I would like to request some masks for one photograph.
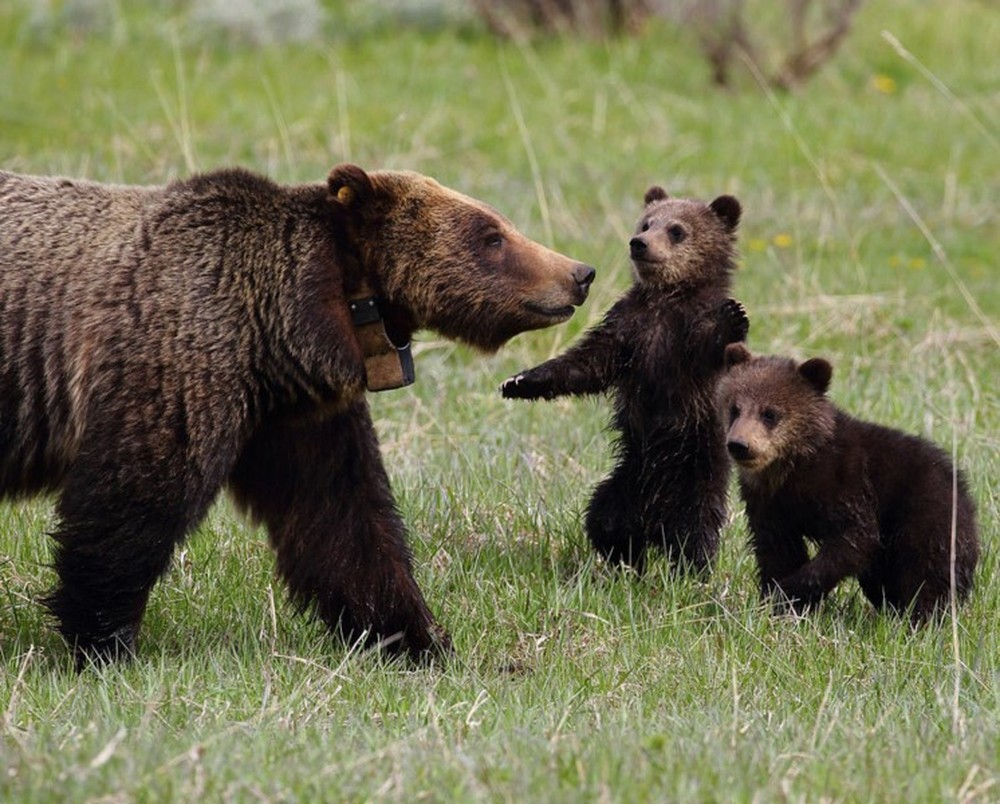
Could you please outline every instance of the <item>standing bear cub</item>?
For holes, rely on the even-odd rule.
[[[908,613],[917,624],[948,605],[952,588],[960,602],[970,593],[979,552],[974,509],[963,478],[945,453],[928,441],[875,424],[858,421],[840,410],[825,396],[833,371],[826,359],[814,358],[799,364],[784,357],[752,356],[742,344],[732,344],[726,350],[727,371],[718,388],[718,405],[728,424],[727,447],[736,462],[764,597],[779,596],[801,611],[819,602],[843,579],[856,576],[866,597],[877,607]],[[805,540],[819,544],[817,553],[810,559]]]
[[[495,210],[414,172],[368,172],[342,164],[322,183],[285,187],[243,170],[220,171],[159,187],[108,186],[85,181],[0,174],[0,498],[58,491],[55,566],[59,582],[47,603],[80,663],[131,652],[151,588],[166,569],[176,546],[200,521],[225,486],[241,508],[266,525],[293,602],[316,613],[331,630],[416,655],[448,647],[413,578],[404,528],[392,495],[365,395],[376,362],[387,355],[374,338],[358,336],[382,319],[382,341],[405,345],[414,331],[426,327],[491,352],[517,333],[565,321],[585,298],[595,271],[527,239]]]
[[[744,340],[749,326],[741,305],[728,298],[741,208],[736,198],[724,195],[709,203],[669,197],[662,188],[653,186],[645,193],[645,209],[629,245],[636,282],[608,312],[603,321],[564,354],[505,381],[500,390],[508,398],[547,399],[566,394],[614,393],[614,427],[617,431],[616,466],[594,491],[586,510],[585,527],[590,542],[605,559],[643,570],[649,546],[663,550],[678,568],[707,571],[717,550],[720,530],[724,521],[729,467],[721,426],[714,403],[715,386],[723,368],[725,345]]]

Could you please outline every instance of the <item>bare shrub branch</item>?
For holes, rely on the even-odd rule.
[[[776,4],[764,5],[743,0],[469,0],[493,33],[504,38],[523,39],[538,33],[549,35],[581,35],[593,38],[637,32],[654,13],[670,17],[692,30],[709,65],[713,82],[720,86],[731,86],[734,72],[747,59],[770,86],[787,90],[802,84],[835,55],[850,31],[855,15],[864,0],[786,0],[783,9]]]
[[[755,20],[757,38],[761,36],[768,23],[749,11],[746,0],[707,0],[693,3],[689,13],[698,35],[701,48],[711,68],[713,81],[720,86],[730,86],[734,67],[743,55],[772,86],[788,90],[804,82],[833,57],[850,31],[854,17],[863,0],[786,0],[787,38],[784,48],[780,42],[769,48],[760,47],[754,39],[748,19]],[[773,49],[781,55],[774,59],[779,66],[771,70],[761,54]]]
[[[472,0],[472,5],[493,33],[504,38],[517,39],[527,37],[536,32],[547,34],[578,34],[594,38],[638,31],[651,14],[650,0]]]
[[[811,0],[790,0],[793,49],[771,79],[774,85],[783,89],[790,89],[804,82],[835,54],[850,31],[854,16],[863,0],[843,0],[827,3],[826,28],[812,41],[808,40],[806,28],[806,16]]]

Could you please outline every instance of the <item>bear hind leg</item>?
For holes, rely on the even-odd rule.
[[[688,499],[679,505],[675,504],[665,511],[658,511],[655,516],[648,517],[654,524],[650,541],[662,549],[669,559],[674,570],[680,573],[704,576],[710,572],[719,546],[721,530],[725,515],[724,501],[714,499],[705,491],[693,493],[694,506],[687,505]]]
[[[58,585],[44,601],[57,622],[57,628],[73,649],[78,671],[91,661],[104,662],[132,656],[140,625],[152,587],[168,567],[174,547],[184,536],[186,529],[181,519],[154,508],[140,509],[134,503],[122,504],[117,511],[111,501],[90,513],[61,506],[60,525],[53,535],[57,543],[54,565],[58,576]]]
[[[645,566],[647,545],[646,539],[639,526],[634,506],[634,493],[626,473],[620,465],[597,486],[588,504],[585,519],[585,530],[594,549],[610,564],[630,566],[641,573]]]

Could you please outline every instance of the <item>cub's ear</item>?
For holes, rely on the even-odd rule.
[[[752,355],[743,343],[738,342],[729,344],[725,347],[724,354],[724,365],[727,370],[737,365],[748,362],[752,359]]]
[[[374,187],[368,174],[361,168],[352,164],[344,163],[333,168],[328,177],[328,198],[330,202],[345,207],[351,207],[366,202],[374,193]]]
[[[825,394],[829,386],[832,376],[832,366],[828,361],[822,358],[812,358],[802,363],[798,368],[798,373],[821,395]]]
[[[727,231],[731,232],[735,231],[739,223],[741,214],[741,206],[739,202],[735,197],[728,195],[722,195],[713,200],[709,205],[712,210],[722,221]]]
[[[647,191],[644,197],[644,204],[647,206],[656,201],[664,200],[668,198],[667,192],[660,186],[651,186]]]

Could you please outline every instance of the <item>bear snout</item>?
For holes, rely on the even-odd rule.
[[[633,258],[642,258],[645,256],[648,246],[646,242],[643,238],[637,236],[632,238],[629,242],[630,256]]]
[[[591,285],[596,275],[596,270],[592,267],[582,263],[577,263],[572,272],[573,278],[577,285],[580,295],[580,302],[584,301],[587,297]]]
[[[729,453],[733,459],[739,462],[744,462],[749,461],[752,457],[752,451],[747,443],[738,439],[729,439],[726,446]]]

